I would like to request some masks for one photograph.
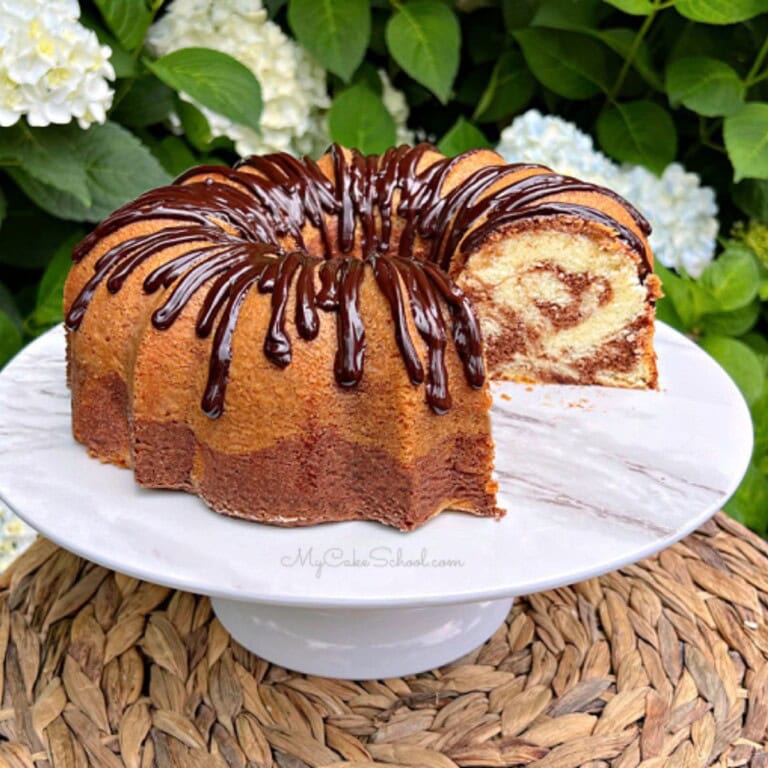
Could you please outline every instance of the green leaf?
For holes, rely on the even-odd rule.
[[[662,107],[654,102],[643,100],[618,103],[608,107],[600,114],[596,126],[598,139],[603,149],[609,154],[620,161],[644,165],[658,174],[674,159],[677,149],[677,140],[675,126],[670,114]]]
[[[239,124],[260,130],[259,122],[262,108],[261,86],[251,70],[230,55],[211,49],[194,47],[181,49],[168,54],[155,61],[146,61],[148,68],[168,86],[187,95],[203,106]]]
[[[688,330],[698,330],[702,316],[719,312],[721,307],[709,291],[698,281],[694,280],[685,274],[679,275],[663,266],[660,262],[656,262],[654,269],[662,281],[663,290],[665,295],[658,303],[662,308],[661,320],[664,313],[680,319],[676,326]],[[665,305],[666,301],[670,303],[674,310],[673,314]]]
[[[527,64],[534,75],[541,83],[555,93],[570,99],[587,99],[602,91],[607,92],[610,86],[609,77],[611,52],[600,42],[581,33],[542,28],[519,29],[514,34],[521,47]]]
[[[2,223],[5,218],[7,211],[7,203],[1,187],[0,189],[0,230],[2,227]]]
[[[166,171],[176,177],[199,162],[183,140],[176,136],[166,136],[159,141],[152,143],[149,148],[152,153],[160,162]]]
[[[39,182],[58,190],[63,191],[75,198],[86,207],[91,203],[91,195],[88,186],[86,174],[77,150],[85,135],[84,131],[73,124],[65,126],[49,126],[45,128],[31,128],[21,121],[14,127],[0,130],[0,163],[5,160],[15,167],[17,163],[25,174]]]
[[[164,121],[173,110],[175,101],[175,92],[153,75],[146,75],[134,80],[112,114],[113,119],[129,127],[136,128],[150,126]]]
[[[694,289],[692,280],[681,277],[665,267],[657,260],[654,265],[654,271],[661,280],[664,297],[656,304],[660,319],[665,320],[667,316],[679,318],[680,324],[674,323],[675,327],[681,327],[686,330],[691,329],[697,320],[696,304],[693,294]],[[666,308],[667,303],[672,305],[674,313],[669,312]]]
[[[701,321],[701,329],[704,333],[727,336],[740,336],[748,332],[755,326],[760,314],[760,304],[758,300],[737,309],[720,313],[713,313],[705,315]]]
[[[344,146],[357,149],[365,154],[381,153],[394,144],[396,140],[396,126],[394,120],[384,105],[380,97],[364,85],[354,85],[338,94],[333,101],[329,114],[329,127],[332,140]]]
[[[650,48],[644,40],[637,47],[636,38],[636,30],[625,28],[612,28],[601,30],[591,30],[590,33],[596,36],[601,40],[615,53],[619,55],[622,59],[626,59],[630,56],[630,52],[634,50],[634,55],[632,59],[632,66],[645,81],[655,89],[659,91],[664,90],[664,83],[655,66]]]
[[[34,310],[25,323],[27,331],[32,335],[37,335],[63,320],[63,287],[72,263],[72,250],[82,237],[85,232],[79,231],[67,239],[56,251],[45,271],[38,287],[36,305]]]
[[[209,150],[214,139],[210,126],[206,117],[196,106],[181,98],[177,98],[175,110],[180,119],[184,134],[194,148],[201,152]]]
[[[699,340],[701,345],[723,368],[731,377],[738,386],[745,398],[748,404],[752,404],[763,393],[764,379],[763,367],[757,355],[749,346],[738,340],[724,336],[708,335]]]
[[[458,69],[461,40],[461,33],[459,23],[453,11],[444,4],[435,0],[415,0],[400,5],[387,23],[386,39],[389,50],[395,60],[412,78],[432,91],[443,103],[447,102]]]
[[[732,114],[740,109],[743,103],[746,88],[735,70],[725,63],[716,59],[701,56],[678,59],[672,62],[666,71],[666,84],[670,102],[674,107],[681,103],[689,109],[706,116],[719,116]]]
[[[710,316],[721,311],[720,303],[704,285],[698,280],[687,278],[690,282],[694,306],[695,316],[694,326],[697,331],[701,330],[702,316]]]
[[[669,296],[665,296],[657,301],[655,311],[656,320],[664,323],[682,332],[688,331],[688,328],[681,318]]]
[[[602,3],[598,0],[543,0],[539,0],[536,12],[529,26],[559,29],[582,30],[598,26]]]
[[[79,229],[73,233],[57,248],[42,277],[38,286],[37,297],[37,305],[42,306],[56,304],[60,315],[63,301],[63,286],[72,264],[72,254],[73,250],[86,234],[84,230]]]
[[[732,24],[746,20],[763,13],[768,12],[768,0],[675,0],[675,9],[683,16],[694,21],[717,25]]]
[[[477,105],[473,118],[479,122],[496,122],[520,110],[527,105],[534,93],[536,84],[520,52],[514,50],[502,53],[495,65],[487,85]]]
[[[34,202],[45,210],[60,218],[78,221],[99,221],[120,205],[132,199],[148,189],[169,183],[170,178],[150,152],[138,139],[125,129],[116,124],[108,122],[103,125],[92,126],[88,131],[81,131],[77,141],[70,146],[77,161],[85,171],[87,187],[92,202],[88,206],[68,192],[55,188],[36,179],[20,168],[9,168],[9,172],[20,187]]]
[[[138,48],[142,43],[153,18],[153,12],[149,9],[145,0],[94,0],[106,23],[109,28],[124,47],[130,50]]]
[[[725,251],[715,260],[708,265],[701,276],[701,283],[712,295],[717,302],[721,310],[726,312],[738,309],[750,303],[756,297],[760,279],[759,269],[751,250],[744,246],[734,245]]]
[[[137,62],[133,55],[126,50],[120,42],[102,26],[101,22],[95,15],[91,15],[86,11],[81,14],[80,21],[83,25],[95,33],[101,45],[107,45],[111,52],[109,59],[115,71],[115,75],[118,79],[136,76],[138,69]]]
[[[501,7],[505,28],[511,32],[518,29],[529,26],[538,9],[538,5],[537,0],[501,0]]]
[[[370,39],[371,25],[371,15],[368,0],[290,0],[288,8],[288,22],[298,41],[307,50],[326,68],[348,82],[362,60]]]
[[[20,333],[22,329],[22,318],[13,295],[6,285],[0,281],[0,311],[6,313]]]
[[[41,270],[46,266],[57,246],[75,229],[76,225],[48,215],[14,187],[9,190],[8,211],[0,236],[0,265],[6,265],[22,270]]]
[[[737,182],[744,178],[768,179],[768,103],[756,103],[748,103],[738,112],[724,119],[724,136],[726,149],[734,169],[734,178]]]
[[[725,504],[724,508],[727,513],[738,521],[762,535],[768,530],[768,479],[752,461],[735,495]]]
[[[653,11],[655,7],[651,0],[605,0],[611,5],[628,14],[637,15],[647,15]]]
[[[4,311],[0,310],[0,369],[22,348],[22,337],[12,320]]]
[[[734,186],[732,192],[733,201],[742,211],[752,218],[768,223],[768,181],[755,179],[745,179]]]
[[[491,144],[482,132],[475,126],[463,117],[459,117],[457,121],[442,138],[437,145],[440,152],[447,156],[454,156],[471,149],[482,148],[490,148]]]
[[[745,335],[741,340],[749,345],[759,356],[763,365],[764,370],[768,375],[768,339],[762,334],[758,332],[752,332]],[[766,403],[768,406],[768,398]]]
[[[768,392],[765,388],[762,394],[750,407],[753,423],[755,443],[754,443],[753,456],[762,456],[765,462],[765,456],[768,451]],[[765,371],[765,360],[764,365]]]

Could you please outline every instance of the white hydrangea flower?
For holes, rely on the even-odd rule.
[[[380,69],[378,70],[382,85],[382,100],[385,107],[392,116],[395,122],[397,130],[396,139],[396,144],[415,144],[415,133],[407,127],[407,122],[409,115],[409,109],[404,94],[393,86],[385,70]]]
[[[688,172],[678,163],[671,163],[659,178],[642,166],[618,165],[594,148],[593,140],[575,125],[558,117],[543,115],[533,109],[516,118],[502,133],[496,150],[511,162],[539,162],[563,174],[572,175],[613,189],[634,204],[649,220],[653,227],[650,243],[656,257],[663,265],[684,271],[697,278],[714,256],[719,225],[717,218],[718,210],[713,189],[702,185],[698,175]]]
[[[287,151],[299,154],[315,151],[328,142],[323,115],[329,104],[324,70],[275,24],[267,19],[267,14],[258,0],[174,0],[165,15],[151,27],[147,39],[149,47],[157,56],[188,47],[208,47],[231,55],[251,70],[261,84],[263,107],[260,123],[261,133],[233,121],[202,107],[214,136],[227,136],[234,142],[237,152],[242,156],[278,151]]]
[[[95,122],[103,123],[114,93],[106,81],[115,79],[114,69],[109,61],[110,47],[100,45],[95,34],[78,23],[79,7],[76,0],[0,0],[0,127],[12,126],[24,116],[33,127],[70,123],[74,117],[82,129]]]
[[[34,540],[36,536],[36,532],[22,521],[14,514],[0,505],[0,573],[6,569]]]
[[[330,142],[326,113],[330,103],[326,86],[326,72],[294,41],[285,35],[277,24],[270,21],[259,0],[174,0],[163,17],[151,27],[147,40],[148,46],[158,56],[180,48],[198,46],[213,48],[233,56],[252,71],[261,85],[264,106],[260,121],[261,133],[232,121],[196,103],[208,120],[213,135],[230,137],[241,156],[286,150],[295,154],[319,154]],[[396,122],[398,143],[412,143],[415,135],[407,128],[408,106],[403,93],[393,87],[385,72],[380,70],[383,103]],[[175,127],[179,128],[178,118],[174,118]],[[194,103],[187,95],[182,98]]]

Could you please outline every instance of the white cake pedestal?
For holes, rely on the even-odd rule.
[[[512,598],[464,604],[417,608],[343,609],[323,609],[257,604],[213,597],[212,604],[216,615],[235,640],[261,657],[297,671],[330,677],[353,679],[381,679],[417,673],[455,660],[485,642],[504,621],[512,605]]]

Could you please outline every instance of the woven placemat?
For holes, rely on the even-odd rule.
[[[658,556],[598,579],[518,600],[504,625],[483,647],[453,664],[418,676],[369,682],[346,682],[300,675],[262,661],[235,643],[213,616],[208,599],[144,583],[92,564],[40,539],[0,579],[0,690],[0,765],[44,768],[251,767],[439,768],[529,765],[537,768],[702,766],[706,765],[768,767],[768,631],[764,615],[768,599],[768,544],[721,514],[696,533]]]

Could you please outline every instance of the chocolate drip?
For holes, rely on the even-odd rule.
[[[291,360],[291,341],[285,330],[285,317],[291,283],[294,276],[301,263],[301,255],[294,253],[288,253],[280,262],[272,288],[272,312],[264,345],[264,351],[267,358],[280,368],[288,367]]]
[[[214,245],[188,251],[184,254],[165,263],[148,274],[143,282],[143,288],[146,294],[153,294],[161,287],[169,288],[180,277],[186,272],[187,268],[194,265],[209,252],[216,250],[218,246]]]
[[[319,334],[319,318],[316,307],[316,300],[314,283],[316,262],[308,257],[304,257],[297,280],[296,301],[296,314],[295,323],[300,336],[307,341],[313,340]]]
[[[451,408],[451,398],[448,390],[447,373],[445,362],[446,334],[445,324],[440,305],[433,287],[421,264],[409,261],[403,261],[398,264],[410,295],[414,322],[428,349],[428,375],[426,387],[427,400],[437,413],[444,413]]]
[[[220,221],[234,229],[245,239],[255,242],[259,239],[254,231],[253,198],[234,186],[211,183],[203,183],[180,186],[162,187],[148,192],[119,209],[100,224],[76,246],[73,252],[73,261],[79,261],[102,239],[133,223],[152,220],[186,221],[216,230],[216,221]]]
[[[165,302],[153,313],[152,318],[153,325],[160,330],[165,330],[171,327],[196,292],[208,281],[223,274],[227,277],[231,273],[231,269],[242,262],[244,249],[238,247],[226,253],[222,258],[203,261],[199,262],[182,276],[173,288]],[[198,321],[197,330],[199,336],[204,337],[209,335],[201,330],[202,321]],[[218,281],[209,292],[209,297],[216,296]]]
[[[341,263],[339,259],[332,259],[322,263],[319,269],[319,275],[321,286],[316,297],[316,303],[319,308],[328,311],[335,310],[338,306],[338,274],[340,269]]]
[[[118,292],[126,280],[140,265],[153,256],[168,248],[168,241],[161,236],[165,233],[161,230],[152,237],[144,239],[138,238],[125,242],[124,257],[120,248],[116,249],[118,251],[117,258],[119,262],[111,271],[107,284],[107,289],[113,294]],[[204,238],[199,234],[180,234],[172,240],[175,246],[186,244],[204,242]],[[215,249],[216,245],[206,245],[201,249],[193,251],[199,254]]]
[[[206,338],[211,332],[222,307],[231,298],[234,288],[243,277],[248,276],[253,279],[248,281],[249,287],[258,280],[264,270],[246,262],[240,262],[233,265],[229,262],[217,270],[217,278],[212,284],[204,299],[198,315],[195,327],[198,337]]]
[[[338,384],[343,387],[356,386],[362,378],[363,372],[365,341],[365,332],[360,312],[360,288],[364,273],[364,263],[353,259],[348,259],[343,262],[338,283],[339,309],[337,324],[338,347],[334,363],[334,371]]]
[[[253,283],[263,274],[264,264],[261,269],[254,269],[254,265],[242,262],[236,263],[237,256],[230,259],[223,260],[217,265],[206,265],[205,273],[199,276],[206,279],[216,278],[206,295],[198,314],[195,326],[196,333],[199,338],[207,338],[212,331],[221,308],[230,296],[233,285],[242,275],[249,273],[254,278]],[[190,285],[188,291],[182,301],[197,287],[197,278],[194,285]],[[159,318],[153,318],[156,326],[158,327]]]
[[[380,257],[373,262],[374,273],[379,287],[389,303],[392,316],[394,321],[396,342],[403,358],[406,369],[413,384],[421,384],[424,379],[424,371],[419,357],[409,332],[406,317],[406,310],[397,269],[388,257]],[[411,299],[415,298],[411,291]]]
[[[226,385],[232,358],[232,339],[242,305],[250,288],[258,279],[258,273],[252,266],[228,285],[228,300],[215,332],[209,366],[209,375],[201,406],[205,414],[212,418],[218,418],[223,413]]]
[[[453,337],[459,356],[464,364],[465,373],[468,384],[476,389],[483,386],[485,375],[480,327],[469,298],[437,267],[430,263],[425,263],[423,268],[430,277],[441,296],[448,305],[454,318]]]
[[[393,147],[380,156],[366,156],[334,146],[330,149],[331,178],[311,158],[298,159],[283,153],[247,158],[232,168],[212,165],[194,168],[177,178],[173,185],[150,191],[116,211],[78,245],[72,256],[78,262],[102,240],[134,224],[149,222],[148,232],[134,234],[109,248],[95,261],[94,270],[70,308],[65,322],[72,331],[80,327],[85,312],[102,282],[110,293],[117,293],[138,269],[169,248],[180,251],[148,272],[142,283],[146,294],[169,288],[167,297],[151,316],[157,330],[169,329],[199,291],[205,291],[194,329],[200,338],[213,337],[209,374],[201,408],[211,417],[221,416],[232,355],[232,338],[242,304],[252,289],[271,294],[271,314],[264,342],[264,356],[281,369],[290,364],[293,346],[287,327],[289,297],[296,296],[293,323],[300,338],[311,342],[320,332],[320,311],[336,313],[338,347],[333,366],[338,385],[353,388],[363,377],[366,335],[360,312],[361,286],[369,268],[388,304],[393,321],[395,339],[410,380],[417,385],[425,382],[425,399],[437,414],[451,408],[445,356],[448,335],[443,306],[450,312],[453,340],[470,387],[482,387],[485,377],[480,329],[470,302],[446,273],[460,270],[470,253],[498,227],[533,218],[574,216],[606,227],[637,253],[641,278],[651,271],[643,240],[635,231],[599,209],[561,199],[571,193],[595,193],[620,203],[644,236],[651,232],[647,221],[627,202],[611,191],[529,164],[484,166],[445,193],[444,189],[463,157],[424,160],[431,145]],[[426,371],[410,329],[411,322],[426,349]],[[319,232],[320,254],[311,255],[305,238]]]

